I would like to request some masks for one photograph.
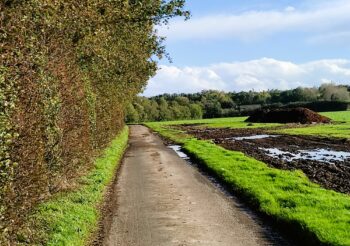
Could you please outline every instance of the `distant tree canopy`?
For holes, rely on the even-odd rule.
[[[271,90],[259,92],[252,91],[246,92],[226,92],[211,90],[203,91],[199,93],[187,94],[165,94],[149,98],[143,97],[137,97],[133,102],[128,105],[126,112],[126,122],[158,121],[208,118],[221,117],[226,117],[243,115],[258,107],[279,106],[290,105],[298,103],[303,103],[320,102],[350,102],[350,86],[342,85],[337,85],[330,83],[321,85],[319,88],[314,87],[310,88],[299,87],[295,89],[282,91],[280,90]],[[324,103],[320,106],[316,104],[316,108],[322,109],[326,104],[329,109],[329,104]]]

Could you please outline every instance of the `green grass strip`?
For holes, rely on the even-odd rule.
[[[326,112],[321,114],[326,116],[330,118],[334,121],[332,124],[320,124],[300,126],[296,128],[290,128],[284,129],[274,130],[270,131],[275,134],[277,133],[297,135],[309,135],[326,137],[345,138],[350,139],[350,111],[342,111],[338,112]],[[209,119],[189,120],[185,120],[162,122],[149,122],[144,124],[157,128],[165,126],[187,124],[202,124],[202,127],[217,128],[231,128],[235,129],[240,128],[240,129],[245,128],[253,129],[254,128],[266,128],[266,129],[275,127],[279,126],[283,126],[283,124],[269,123],[255,123],[251,125],[244,121],[248,117],[234,117],[230,118],[219,118]]]
[[[95,162],[95,166],[88,175],[81,178],[79,190],[60,194],[53,199],[40,205],[38,209],[33,216],[35,223],[44,235],[45,241],[44,245],[62,245],[73,246],[86,245],[87,241],[92,234],[97,229],[100,213],[98,206],[103,200],[106,187],[110,184],[114,177],[117,169],[127,145],[128,135],[128,129],[126,126],[122,131],[104,152]]]
[[[310,125],[310,126],[295,128],[283,129],[274,132],[285,134],[302,135],[309,135],[327,137],[341,138],[345,138],[350,139],[350,111],[342,111],[338,112],[326,112],[321,114],[330,118],[334,121],[332,124]]]
[[[145,124],[167,125],[171,125],[192,124],[202,124],[202,127],[219,128],[269,128],[279,126],[283,125],[282,124],[274,123],[255,123],[251,125],[244,121],[249,117],[232,117],[230,118],[218,118],[208,119],[186,120],[169,121],[161,122],[148,122]]]
[[[341,138],[345,138],[350,139],[350,122],[345,122],[347,123],[339,123],[320,125],[310,126],[298,128],[293,128],[285,129],[274,131],[273,132],[279,134],[277,133],[296,135],[307,135],[325,137]]]
[[[338,245],[350,245],[350,196],[321,188],[321,187],[313,183],[300,171],[286,171],[268,167],[266,164],[257,160],[246,156],[240,152],[230,151],[207,141],[198,140],[187,136],[183,134],[179,135],[174,131],[168,128],[163,128],[154,123],[148,124],[147,125],[157,131],[162,135],[168,137],[182,145],[184,150],[203,164],[222,180],[243,196],[247,201],[261,212],[274,219],[277,223],[285,226],[296,233],[303,232],[300,236],[304,242],[309,244]]]

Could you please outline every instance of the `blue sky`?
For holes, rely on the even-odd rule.
[[[350,0],[306,0],[302,1],[282,0],[252,0],[248,1],[238,0],[187,0],[187,7],[192,13],[192,19],[186,22],[178,18],[172,21],[168,27],[159,27],[159,33],[167,37],[166,46],[173,60],[172,65],[165,60],[160,62],[161,68],[156,76],[152,78],[144,94],[148,96],[164,93],[194,92],[206,89],[215,89],[228,91],[280,89],[287,89],[299,86],[317,86],[326,82],[348,83],[350,79]]]

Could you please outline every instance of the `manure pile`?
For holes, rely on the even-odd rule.
[[[306,108],[293,108],[289,109],[285,109],[264,110],[258,110],[251,115],[245,122],[264,123],[299,123],[303,124],[320,123],[330,123],[331,119],[321,115],[313,111]]]

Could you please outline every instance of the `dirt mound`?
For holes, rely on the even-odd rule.
[[[289,109],[283,109],[263,110],[259,110],[253,113],[246,121],[246,122],[269,123],[299,123],[303,124],[320,123],[330,123],[331,119],[323,116],[311,110],[304,108],[293,108]]]

